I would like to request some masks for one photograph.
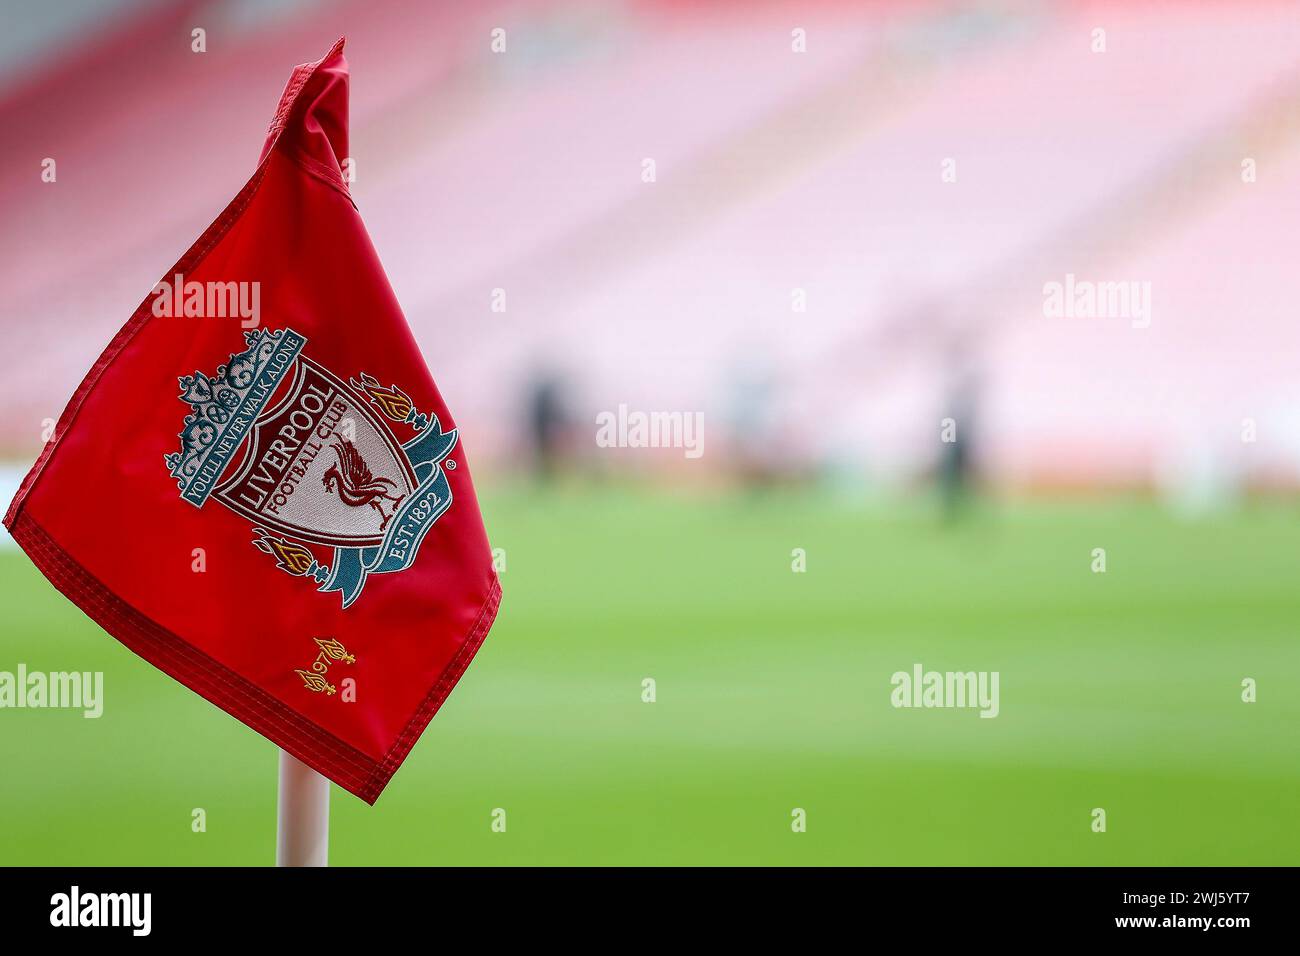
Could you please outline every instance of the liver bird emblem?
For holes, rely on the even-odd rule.
[[[331,465],[323,475],[322,482],[327,492],[336,492],[342,502],[352,507],[371,506],[381,515],[380,531],[386,526],[392,515],[391,511],[385,512],[383,503],[388,500],[395,507],[406,495],[392,495],[397,486],[391,479],[373,476],[371,470],[353,443],[345,439],[339,439],[331,446],[338,460],[337,465]]]

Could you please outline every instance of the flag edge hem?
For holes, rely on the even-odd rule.
[[[372,758],[296,712],[261,687],[216,660],[120,598],[79,563],[24,509],[12,523],[11,536],[51,584],[108,634],[148,663],[372,806],[468,668],[495,621],[501,598],[500,578],[493,573],[487,595],[461,645],[382,758]]]

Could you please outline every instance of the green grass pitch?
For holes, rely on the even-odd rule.
[[[987,506],[967,525],[946,530],[923,508],[855,508],[811,495],[704,499],[609,490],[542,493],[496,489],[482,502],[494,545],[505,549],[504,602],[496,627],[459,686],[374,809],[335,788],[332,803],[332,864],[1295,864],[1300,857],[1300,645],[1299,526],[1293,508],[1265,504],[1190,524],[1139,501]],[[103,670],[106,706],[98,721],[68,711],[0,710],[0,864],[265,864],[274,861],[276,750],[271,744],[132,655],[57,593],[16,549],[0,552],[0,670]],[[890,675],[920,662],[928,669],[1000,671],[1000,716],[989,721],[971,710],[902,710],[890,706]],[[1107,548],[1107,573],[1090,572],[1092,548]],[[791,572],[791,549],[806,549],[807,573]],[[1242,702],[1241,681],[1258,681],[1258,701]],[[791,832],[792,809],[806,810],[807,832]],[[1094,807],[1106,809],[1107,832],[1091,831]],[[191,832],[192,809],[206,811],[206,833]],[[656,680],[656,702],[642,702],[642,679]],[[506,810],[506,832],[491,831],[493,809]]]

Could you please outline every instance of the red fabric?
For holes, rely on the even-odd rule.
[[[243,329],[239,318],[157,316],[152,293],[104,351],[73,397],[4,518],[14,537],[57,588],[132,650],[353,793],[372,804],[467,666],[491,625],[501,596],[462,444],[407,326],[346,187],[348,71],[340,40],[321,61],[295,69],[271,126],[261,161],[249,183],[163,279],[260,283],[260,327]],[[245,411],[223,417],[217,403],[180,399],[186,376],[215,378]],[[243,363],[255,373],[243,378],[231,356],[295,339],[303,343],[279,380],[276,361]],[[276,474],[275,482],[243,484],[254,518],[239,512],[221,492],[240,472]],[[201,459],[215,471],[214,493],[196,503],[206,484],[183,470]],[[183,447],[192,409],[216,423]],[[312,383],[335,404],[315,400],[306,388]],[[278,452],[269,446],[282,427],[288,431]],[[370,475],[348,469],[361,456]],[[276,552],[271,540],[290,548],[289,560]],[[199,547],[207,568],[193,569]]]

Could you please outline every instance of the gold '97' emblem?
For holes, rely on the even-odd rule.
[[[327,680],[328,672],[332,662],[341,662],[345,664],[354,664],[356,659],[354,655],[348,653],[342,643],[336,639],[328,638],[314,638],[315,642],[320,650],[316,658],[307,669],[295,669],[295,673],[302,679],[306,688],[311,691],[332,695],[336,693],[337,688]]]

